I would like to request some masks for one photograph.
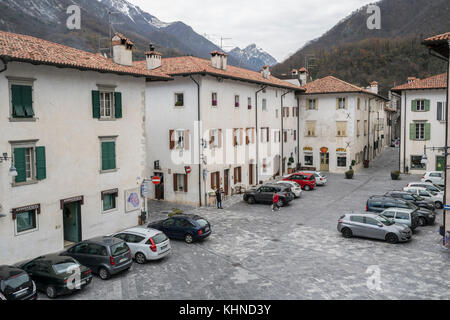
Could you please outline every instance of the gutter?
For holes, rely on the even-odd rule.
[[[198,172],[199,194],[199,205],[201,208],[202,204],[202,153],[203,147],[201,142],[202,136],[200,130],[201,113],[200,112],[201,108],[200,107],[200,83],[193,78],[190,74],[190,79],[197,85],[197,89],[198,93],[197,96],[198,108],[197,112],[198,116],[199,130],[199,162],[198,166],[199,174]]]
[[[266,89],[268,85],[265,85],[255,92],[255,123],[256,129],[255,127],[256,134],[255,132],[256,148],[256,185],[260,184],[259,183],[259,140],[258,121],[258,93]]]

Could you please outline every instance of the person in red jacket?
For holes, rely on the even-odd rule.
[[[273,204],[272,211],[276,211],[274,210],[280,211],[280,208],[279,203],[280,199],[278,193],[275,193],[273,197]]]

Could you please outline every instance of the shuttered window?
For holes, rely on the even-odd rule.
[[[437,120],[440,121],[446,121],[446,113],[445,109],[446,103],[444,102],[437,102]]]
[[[12,107],[12,118],[33,118],[34,116],[32,94],[32,86],[18,85],[11,85]]]
[[[122,118],[122,93],[118,92],[96,91],[92,91],[92,108],[93,118],[100,119],[105,119],[114,118],[118,119]]]
[[[101,143],[102,153],[102,171],[112,170],[116,169],[116,145],[115,141],[104,141]]]
[[[429,123],[422,123],[418,122],[416,123],[411,123],[410,126],[410,140],[423,140],[427,141],[430,140],[431,136],[431,124]]]
[[[336,122],[337,132],[337,136],[340,137],[344,137],[348,134],[346,133],[347,127],[347,122],[342,121],[338,121]]]
[[[430,100],[424,99],[418,99],[416,100],[412,100],[411,103],[411,111],[416,112],[425,112],[430,111]]]
[[[15,147],[13,153],[14,160],[14,165],[16,169],[18,174],[15,178],[15,183],[22,183],[30,181],[38,180],[42,180],[46,179],[46,160],[45,147],[23,147],[25,148]]]
[[[188,192],[188,176],[185,174],[173,174],[173,183],[174,191],[177,192]]]

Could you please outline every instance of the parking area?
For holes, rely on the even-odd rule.
[[[143,265],[134,264],[130,271],[104,282],[95,276],[93,283],[81,292],[59,299],[153,299],[234,299],[425,299],[450,299],[450,275],[449,267],[450,254],[441,248],[438,230],[442,220],[441,209],[435,225],[418,228],[410,243],[392,245],[384,242],[357,238],[345,239],[336,231],[337,219],[344,213],[363,212],[368,197],[396,189],[401,190],[408,182],[420,180],[420,176],[402,176],[402,180],[394,181],[390,179],[390,171],[398,168],[398,149],[387,148],[369,169],[362,169],[356,173],[353,180],[346,180],[343,175],[328,175],[328,185],[311,192],[304,192],[301,199],[294,200],[290,206],[273,213],[269,205],[250,205],[242,201],[229,205],[225,204],[225,210],[182,207],[186,212],[195,213],[209,220],[213,230],[212,236],[205,241],[191,245],[178,241],[172,241],[173,254],[164,260]],[[176,206],[172,204],[152,202],[150,221],[166,217],[160,212]],[[380,287],[367,287],[367,281],[373,274],[367,271],[379,270]],[[41,293],[39,298],[46,299]]]

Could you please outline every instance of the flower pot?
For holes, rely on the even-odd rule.
[[[400,174],[400,172],[398,171],[392,171],[391,174],[391,179],[394,180],[399,180]]]
[[[368,160],[364,160],[363,165],[364,163],[364,168],[369,168],[370,161]]]
[[[354,173],[354,171],[352,170],[348,170],[350,171],[345,172],[345,175],[346,179],[353,179]]]

